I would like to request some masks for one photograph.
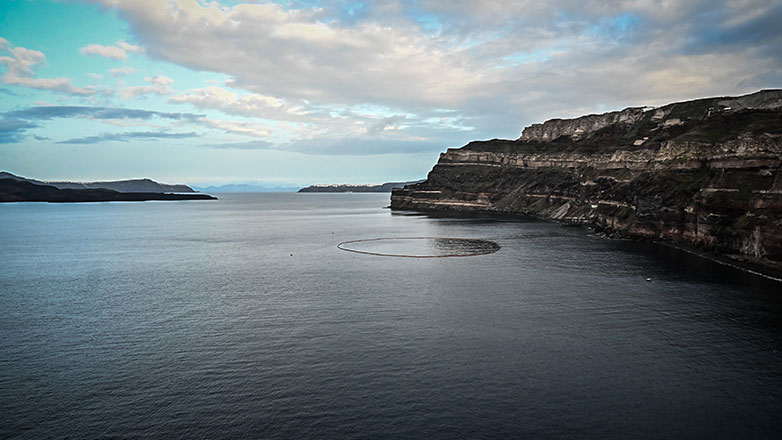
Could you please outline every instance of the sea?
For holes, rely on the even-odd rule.
[[[587,229],[524,218],[432,215],[389,210],[389,194],[217,194],[217,201],[83,203],[79,204],[13,203],[0,205],[0,439],[234,439],[508,439],[512,438],[603,439],[777,439],[782,431],[782,284],[669,247],[640,242],[607,239]]]

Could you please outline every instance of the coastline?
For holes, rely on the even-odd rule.
[[[648,243],[668,247],[729,267],[769,280],[782,283],[782,271],[751,261],[742,261],[729,255],[697,248],[685,244],[629,235],[618,232],[610,234],[602,233],[599,228],[592,224],[563,221],[556,219],[530,214],[483,210],[450,210],[446,209],[428,210],[412,210],[396,208],[389,205],[387,208],[396,213],[407,213],[438,217],[485,217],[501,221],[526,220],[539,221],[556,224],[562,227],[580,228],[585,231],[591,231],[597,236],[610,240],[622,240],[631,242]]]

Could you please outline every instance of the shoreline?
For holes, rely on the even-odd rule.
[[[417,213],[423,215],[430,215],[435,214],[442,217],[486,217],[501,220],[522,220],[526,219],[557,224],[562,227],[576,227],[593,232],[600,237],[611,240],[623,240],[644,243],[651,243],[668,247],[726,266],[769,280],[782,283],[782,271],[761,264],[734,259],[730,255],[713,252],[696,248],[685,244],[629,235],[618,232],[616,237],[603,233],[593,225],[580,223],[566,222],[546,217],[541,217],[529,214],[490,211],[486,210],[433,210],[429,211],[423,210],[410,210],[394,208],[389,205],[385,208],[397,213],[405,212],[410,213]]]

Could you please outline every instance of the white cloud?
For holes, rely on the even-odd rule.
[[[99,44],[90,44],[81,48],[80,49],[80,53],[88,55],[96,55],[115,60],[123,60],[127,59],[127,52],[143,53],[145,51],[142,47],[130,44],[123,41],[118,41],[115,46],[106,46]]]
[[[377,23],[361,23],[353,27],[345,27],[318,21],[318,9],[288,10],[273,4],[244,4],[224,9],[214,2],[202,5],[195,1],[182,0],[167,2],[145,0],[131,2],[109,1],[103,2],[121,9],[121,16],[129,20],[138,38],[145,42],[150,54],[194,69],[227,73],[235,78],[231,85],[259,94],[275,96],[293,100],[306,99],[317,102],[352,104],[370,101],[392,103],[422,102],[443,106],[461,100],[458,90],[479,84],[483,75],[472,70],[456,54],[443,50],[440,41],[421,36],[414,26],[392,27]]]
[[[127,52],[143,53],[145,52],[144,48],[143,48],[139,46],[130,44],[124,41],[118,41],[116,44],[118,47]]]
[[[120,96],[125,99],[128,99],[141,96],[153,94],[159,96],[163,96],[171,94],[174,92],[170,85],[174,83],[174,80],[165,76],[159,75],[144,78],[148,85],[126,87],[120,92]]]
[[[95,94],[97,91],[93,88],[83,88],[73,86],[70,79],[61,77],[55,78],[37,78],[34,70],[39,66],[44,63],[46,59],[45,55],[41,52],[20,47],[15,47],[10,50],[10,56],[0,56],[0,64],[5,65],[7,70],[2,79],[7,84],[23,86],[36,89],[46,90],[50,90],[73,95],[80,95],[85,96]],[[0,49],[7,50],[11,47],[7,40],[0,41]]]
[[[402,121],[422,123],[416,116],[394,115],[387,117],[360,107],[328,108],[319,107],[303,101],[296,104],[291,104],[275,97],[254,93],[239,94],[216,86],[209,86],[201,89],[193,89],[171,97],[168,102],[175,104],[189,104],[200,110],[219,110],[226,114],[277,121],[288,121],[284,131],[290,136],[307,137],[327,137],[364,134],[369,133],[375,135],[385,132],[396,131],[403,128]],[[242,127],[233,127],[233,132],[248,132]],[[378,108],[373,110],[388,114],[387,109]]]
[[[388,135],[392,132],[431,133],[449,127],[474,128],[471,137],[517,137],[524,124],[552,117],[612,110],[631,105],[655,105],[700,96],[736,94],[782,85],[782,35],[778,30],[782,6],[773,0],[690,1],[630,0],[553,0],[547,3],[529,0],[385,1],[369,2],[362,16],[348,19],[340,12],[340,1],[323,0],[323,7],[298,9],[257,3],[229,6],[194,0],[98,0],[116,9],[151,56],[193,69],[229,75],[226,87],[245,90],[244,95],[213,86],[175,94],[169,101],[238,115],[299,122],[303,132]],[[380,106],[388,111],[373,115],[360,111],[362,105]],[[454,113],[443,120],[436,110],[448,109]],[[393,115],[405,115],[404,120],[387,122]]]
[[[136,69],[133,68],[129,66],[125,66],[121,67],[109,69],[109,73],[114,77],[116,78],[130,75],[134,73],[136,73]]]
[[[366,132],[369,134],[376,134],[385,131],[397,130],[400,129],[400,124],[406,119],[406,115],[395,115],[390,117],[384,118],[372,125],[367,128]]]
[[[278,112],[285,105],[282,101],[274,97],[253,93],[240,96],[238,94],[216,86],[209,86],[201,89],[194,89],[170,98],[168,102],[181,104],[188,103],[200,109],[219,109],[226,113],[250,117],[267,117]]]
[[[205,118],[198,119],[204,126],[222,130],[228,133],[232,133],[260,137],[268,137],[271,133],[269,128],[259,124],[251,122],[228,121]]]
[[[151,76],[143,78],[148,82],[152,84],[165,86],[168,85],[172,84],[175,82],[172,78],[161,75],[157,75],[155,76]]]
[[[120,48],[111,46],[105,46],[98,44],[90,44],[79,49],[82,54],[98,55],[115,60],[123,60],[127,58],[126,52]]]

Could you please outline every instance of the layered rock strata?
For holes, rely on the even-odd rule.
[[[782,90],[767,90],[745,96],[703,99],[672,104],[657,108],[636,108],[567,120],[557,119],[527,127],[519,139],[473,142],[459,149],[448,149],[441,157],[424,182],[393,190],[391,200],[392,209],[428,211],[481,211],[532,215],[570,223],[591,225],[610,234],[653,239],[689,245],[782,270]]]

